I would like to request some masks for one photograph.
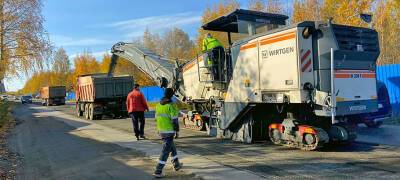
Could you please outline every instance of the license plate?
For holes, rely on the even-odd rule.
[[[358,105],[356,106],[350,106],[349,110],[350,108],[350,111],[363,111],[367,109],[366,105]]]

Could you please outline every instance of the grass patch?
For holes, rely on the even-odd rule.
[[[10,118],[9,115],[10,107],[10,103],[6,101],[0,101],[0,128],[1,128],[8,122]]]

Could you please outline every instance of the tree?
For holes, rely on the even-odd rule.
[[[58,85],[64,85],[69,87],[70,84],[71,86],[71,82],[68,81],[68,77],[71,72],[70,71],[70,64],[68,55],[67,55],[65,50],[61,47],[56,52],[53,59],[54,59],[53,68],[52,66],[53,71],[56,75],[57,76],[56,79]]]
[[[282,5],[283,3],[280,1],[282,0],[249,0],[248,8],[252,10],[260,11],[264,12],[281,14],[283,10]]]
[[[296,23],[309,20],[310,21],[317,21],[321,20],[320,16],[322,0],[295,0],[293,4],[293,8],[292,23]]]
[[[321,8],[321,12],[320,16],[322,20],[326,20],[331,17],[332,17],[334,22],[339,24],[368,27],[367,26],[368,24],[362,21],[359,15],[362,13],[366,13],[370,12],[373,4],[374,0],[325,0]]]
[[[70,65],[69,58],[65,50],[61,47],[55,53],[54,58],[53,71],[57,73],[68,73],[70,70]]]
[[[73,75],[73,79],[72,83],[75,88],[76,86],[76,81],[77,77],[81,75],[90,74],[101,73],[99,64],[96,60],[96,59],[92,54],[88,52],[83,52],[85,53],[80,54],[74,58],[75,70],[74,68]]]
[[[374,28],[378,31],[379,36],[380,48],[381,52],[380,56],[378,60],[378,64],[389,64],[400,63],[399,56],[400,58],[400,36],[399,38],[400,30],[400,1],[390,0],[381,0],[377,5],[374,15],[373,24]]]
[[[265,0],[249,0],[248,9],[258,11],[266,11],[266,5]]]
[[[153,35],[147,27],[145,31],[144,31],[142,43],[143,43],[143,47],[144,47],[149,50],[150,50],[155,53],[160,54],[162,54],[162,49],[163,49],[162,45],[162,41],[158,34],[156,33],[154,34]]]
[[[163,55],[164,55],[169,58],[174,59],[190,60],[190,59],[194,58],[194,54],[195,48],[193,41],[191,41],[188,34],[182,30],[178,28],[173,28],[173,29],[166,32],[163,38]]]
[[[201,23],[205,24],[221,16],[233,11],[234,10],[240,8],[240,4],[235,0],[221,0],[219,3],[215,4],[211,7],[207,7],[202,16]],[[203,30],[202,28],[199,28],[198,33],[199,34],[197,40],[197,48],[198,52],[201,52],[201,48],[203,39],[207,33],[210,33],[221,42],[224,46],[224,47],[228,47],[229,45],[227,34],[222,32],[216,32]],[[233,39],[235,39],[235,36],[232,36]]]
[[[43,68],[43,62],[48,58],[51,51],[51,47],[46,33],[43,26],[43,22],[44,20],[41,14],[42,0],[0,0],[0,80],[7,76],[14,75],[19,75],[21,71],[27,73],[34,70]]]
[[[148,86],[155,85],[155,83],[145,74],[141,71],[131,62],[123,58],[119,57],[117,64],[114,70],[114,74],[117,75],[130,75],[134,77],[135,83],[137,83],[141,85],[142,86]],[[108,54],[104,54],[103,57],[102,61],[100,65],[100,70],[103,74],[108,72],[109,65],[111,61],[111,56]]]

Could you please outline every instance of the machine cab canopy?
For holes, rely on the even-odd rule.
[[[227,32],[228,34],[233,33],[246,34],[250,36],[256,34],[260,33],[281,27],[286,25],[286,21],[288,18],[288,16],[279,14],[275,14],[249,10],[241,9],[237,9],[232,12],[224,16],[222,16],[214,20],[203,25],[202,28],[205,30],[224,32]]]

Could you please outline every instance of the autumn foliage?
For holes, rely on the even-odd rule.
[[[314,21],[326,21],[331,17],[334,23],[354,26],[369,27],[370,25],[362,21],[359,15],[362,13],[373,14],[373,20],[371,26],[378,31],[381,51],[378,64],[383,64],[400,63],[400,0],[295,0],[290,4],[285,0],[248,0],[247,7],[250,9],[272,13],[282,13],[290,16],[289,23],[296,23],[309,20]],[[36,93],[41,86],[52,85],[65,85],[69,89],[75,87],[76,83],[76,79],[79,75],[97,73],[107,73],[111,59],[110,54],[105,54],[101,59],[97,59],[87,51],[74,57],[73,60],[74,67],[70,67],[65,60],[66,53],[59,52],[58,57],[54,57],[52,69],[45,71],[34,73],[24,86],[23,93]],[[224,44],[226,49],[229,45],[226,33],[205,31],[199,27],[196,39],[190,39],[189,35],[181,29],[172,27],[163,33],[153,33],[149,27],[145,31],[142,37],[133,41],[134,44],[144,47],[167,58],[186,61],[191,59],[201,52],[202,41],[206,34],[210,33]],[[200,21],[203,24],[207,23],[236,9],[241,8],[237,0],[220,0],[220,1],[207,7],[204,11]],[[144,86],[149,85],[154,85],[154,82],[130,62],[124,59],[120,59],[115,69],[115,75],[127,74],[135,76],[135,81]],[[241,38],[237,35],[233,35],[232,38]],[[23,47],[20,53],[26,53]],[[23,45],[23,40],[19,44]]]
[[[26,83],[21,93],[24,94],[36,94],[41,87],[46,86],[66,86],[68,91],[74,90],[76,86],[78,76],[90,74],[104,73],[108,73],[109,65],[111,61],[111,56],[108,54],[104,54],[102,59],[99,62],[90,52],[84,52],[84,53],[77,55],[73,60],[75,68],[64,71],[66,73],[59,72],[56,67],[49,71],[45,71],[34,73],[30,79]],[[135,82],[145,86],[155,85],[155,83],[135,66],[130,62],[122,58],[120,58],[114,72],[115,75],[133,75],[135,78]],[[54,68],[60,62],[57,60],[55,60],[53,66]]]
[[[364,13],[373,15],[372,27],[378,31],[381,53],[377,64],[389,64],[400,63],[400,50],[399,52],[400,44],[400,0],[295,0],[293,6],[293,15],[291,21],[295,23],[308,20],[319,21],[326,21],[330,18],[333,18],[333,23],[355,26],[366,27],[370,26],[361,20],[360,14]]]

